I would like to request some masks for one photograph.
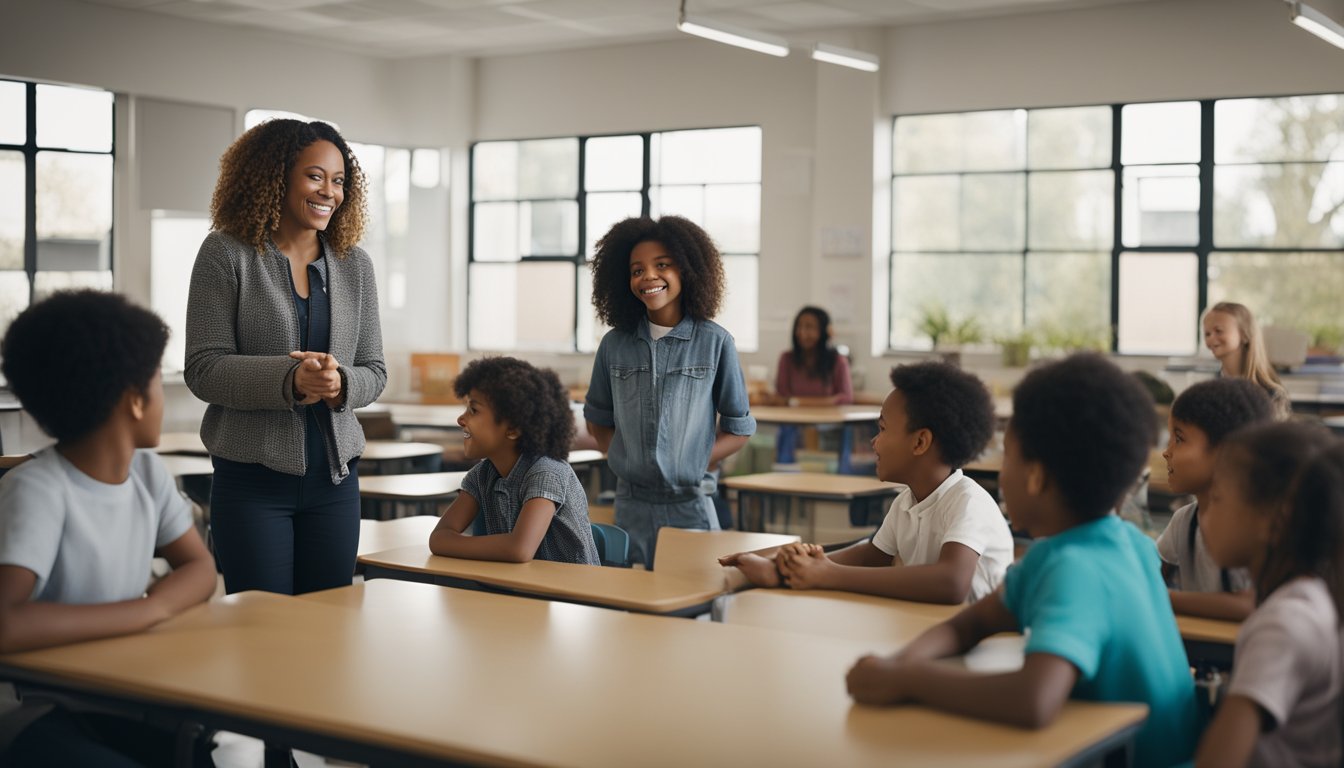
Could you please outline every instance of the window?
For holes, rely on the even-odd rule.
[[[1340,297],[1344,285],[1344,96],[1329,95],[927,115],[895,118],[893,136],[893,199],[889,347],[928,347],[918,322],[932,308],[958,321],[973,319],[997,336],[1027,329],[1046,340],[1066,338],[1076,345],[1107,343],[1121,353],[1171,355],[1197,352],[1200,308],[1222,299],[1244,302],[1268,323],[1292,325],[1316,334],[1344,334]]]
[[[480,142],[472,147],[468,336],[470,349],[593,352],[606,330],[592,312],[590,263],[598,240],[614,223],[630,216],[678,214],[704,227],[721,247],[729,289],[719,321],[733,333],[740,348],[751,350],[757,346],[756,266],[759,253],[760,164],[761,130],[753,127],[606,136]]]
[[[919,329],[923,318],[944,312],[954,323],[974,325],[996,335],[1010,336],[1025,327],[1069,329],[1073,333],[1105,334],[1108,324],[1114,173],[1112,169],[1111,110],[1107,106],[1062,109],[1001,111],[897,118],[894,136],[893,217],[889,346],[907,348],[931,345]]]
[[[112,288],[113,93],[97,90],[0,80],[0,334],[27,305],[61,288],[90,287]]]
[[[356,142],[345,137],[365,176],[368,218],[364,236],[359,245],[368,253],[374,265],[381,310],[405,310],[415,287],[408,283],[414,253],[446,252],[448,246],[442,224],[443,212],[447,207],[448,153],[435,148],[402,148]],[[319,120],[341,130],[334,121],[281,110],[252,109],[245,114],[244,122],[248,130],[268,119],[292,119],[308,122]],[[395,320],[385,316],[384,323]]]

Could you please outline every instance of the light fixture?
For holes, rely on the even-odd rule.
[[[1299,27],[1308,31],[1339,48],[1344,49],[1344,27],[1339,22],[1310,6],[1296,1],[1288,3],[1292,22]]]
[[[813,46],[811,57],[815,60],[848,67],[868,72],[875,72],[879,70],[879,60],[877,56],[864,52],[823,43],[817,43]]]
[[[718,42],[740,47],[778,57],[787,56],[789,51],[788,44],[784,38],[707,19],[702,17],[688,16],[685,10],[685,0],[682,0],[677,27],[680,31]]]

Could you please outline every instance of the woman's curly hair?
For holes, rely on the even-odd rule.
[[[555,372],[549,369],[540,369],[525,361],[510,357],[486,357],[470,362],[454,381],[454,390],[458,397],[465,397],[474,389],[492,406],[497,423],[506,423],[519,431],[518,447],[521,454],[546,456],[566,462],[576,431],[575,420],[569,404],[568,394]]]
[[[342,155],[346,170],[343,202],[334,212],[322,237],[337,256],[343,258],[363,236],[367,221],[365,177],[348,144],[334,128],[323,122],[304,122],[292,119],[271,119],[247,130],[226,150],[220,160],[220,173],[211,202],[212,228],[231,234],[262,252],[279,226],[289,173],[300,151],[317,141],[326,140],[335,145]]]
[[[665,247],[681,272],[681,302],[684,313],[698,320],[711,320],[719,311],[725,287],[724,270],[718,250],[706,232],[696,224],[682,217],[669,215],[656,220],[649,218],[628,218],[616,224],[597,243],[596,255],[592,263],[593,281],[593,302],[599,318],[608,325],[619,330],[633,331],[647,314],[645,306],[630,289],[629,262],[633,249],[642,242],[654,241]]]

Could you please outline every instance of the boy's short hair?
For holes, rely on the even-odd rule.
[[[1041,367],[1028,374],[1014,391],[1011,425],[1025,459],[1041,462],[1074,514],[1084,521],[1106,515],[1137,478],[1148,460],[1149,448],[1154,442],[1154,403],[1142,384],[1099,355],[1083,353]]]
[[[941,458],[949,466],[960,468],[981,453],[994,433],[995,416],[992,398],[979,377],[946,363],[930,361],[893,367],[890,373],[891,384],[902,393],[906,403],[906,413],[910,430],[929,429],[932,433]]]
[[[1248,379],[1225,377],[1199,382],[1184,390],[1172,404],[1171,415],[1173,419],[1193,425],[1204,432],[1211,447],[1216,446],[1229,434],[1246,425],[1272,420],[1274,416],[1274,406],[1263,388]]]
[[[566,390],[553,370],[538,368],[525,361],[510,357],[486,357],[471,362],[454,381],[454,390],[458,397],[464,397],[474,389],[486,398],[494,412],[497,421],[506,422],[519,431],[518,447],[521,454],[542,455],[566,462],[576,429]]]
[[[91,290],[61,291],[27,308],[14,319],[0,344],[0,369],[23,406],[49,435],[61,443],[82,438],[106,422],[120,398],[130,389],[144,394],[160,366],[170,329],[155,313],[134,304],[120,294]]]

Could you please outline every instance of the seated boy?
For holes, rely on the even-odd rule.
[[[87,290],[58,293],[24,311],[13,321],[0,345],[0,368],[25,409],[57,442],[0,478],[0,654],[140,632],[210,597],[216,586],[215,564],[193,525],[190,505],[178,492],[172,475],[152,449],[159,441],[164,399],[159,369],[169,330],[156,315],[115,294]],[[110,726],[58,710],[29,725],[14,742],[5,764],[103,764],[121,759],[99,742],[112,739],[123,745],[132,726],[124,720]],[[172,733],[148,733],[136,744],[138,760],[152,763],[172,754]],[[155,556],[166,558],[172,572],[151,584],[150,563]]]
[[[1175,493],[1195,495],[1195,502],[1178,509],[1156,543],[1164,574],[1173,588],[1169,594],[1175,613],[1241,622],[1250,615],[1255,603],[1251,578],[1245,568],[1221,569],[1207,551],[1200,525],[1202,510],[1207,509],[1214,468],[1223,439],[1243,426],[1273,420],[1276,410],[1263,388],[1244,378],[1219,378],[1198,383],[1183,391],[1173,404],[1169,418],[1169,444],[1163,454],[1168,466],[1168,484]]]
[[[1070,696],[1087,700],[1143,702],[1151,708],[1136,740],[1135,766],[1167,766],[1190,759],[1197,734],[1193,682],[1167,594],[1158,573],[1156,547],[1146,535],[1109,512],[1144,466],[1153,440],[1152,400],[1138,383],[1099,355],[1077,355],[1031,372],[1014,391],[1014,413],[1006,435],[1001,487],[1013,525],[1039,539],[1019,564],[1009,569],[1002,589],[925,633],[892,657],[864,656],[846,678],[851,695],[862,704],[924,703],[950,712],[1033,728],[1051,723]],[[1024,667],[1009,673],[980,674],[932,660],[967,652],[982,639],[1008,630],[1027,633]]]
[[[719,562],[739,568],[749,581],[759,586],[785,585],[797,589],[835,589],[924,602],[955,604],[984,597],[997,587],[1013,555],[1012,535],[997,504],[985,490],[961,472],[960,467],[980,453],[993,434],[994,418],[992,399],[979,378],[942,362],[927,362],[893,368],[890,375],[894,388],[884,401],[873,443],[879,479],[907,485],[893,502],[878,532],[870,539],[826,555],[817,544],[801,544],[726,556]]]
[[[588,516],[586,491],[566,460],[576,427],[566,392],[555,373],[506,356],[473,360],[453,383],[458,396],[465,398],[466,410],[458,420],[463,432],[465,456],[481,460],[468,473],[457,496],[430,535],[429,548],[436,555],[520,563],[538,559],[580,564],[600,564]],[[485,535],[473,536],[467,532],[478,514],[483,516]]]

